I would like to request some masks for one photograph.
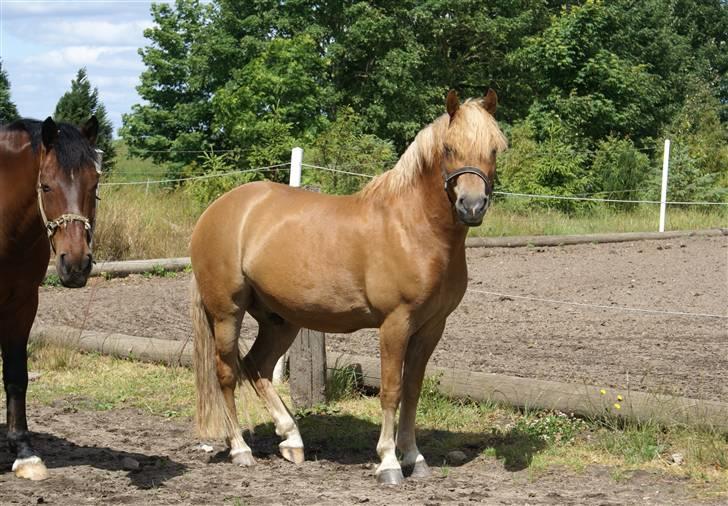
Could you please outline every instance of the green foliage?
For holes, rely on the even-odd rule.
[[[216,60],[206,53],[208,46],[207,32],[205,28],[209,22],[213,6],[194,0],[177,0],[174,5],[165,3],[152,3],[151,10],[154,26],[145,30],[144,34],[150,41],[150,45],[139,51],[146,68],[140,76],[141,83],[136,90],[146,103],[132,106],[132,112],[123,116],[123,126],[119,134],[128,142],[131,154],[150,158],[157,162],[171,162],[169,175],[178,175],[184,165],[196,159],[196,154],[187,152],[221,147],[211,127],[212,114],[210,98],[217,86],[218,72],[213,72],[210,67]]]
[[[61,286],[60,279],[58,275],[54,273],[52,273],[47,275],[43,281],[42,285],[44,286],[53,287],[59,287]]]
[[[500,163],[499,182],[503,191],[509,192],[544,195],[558,195],[571,196],[591,191],[592,186],[586,170],[586,158],[574,144],[570,143],[561,124],[553,119],[546,127],[546,138],[540,143],[534,137],[534,127],[527,122],[514,127],[511,132],[511,148],[502,158]],[[588,207],[588,203],[565,200],[534,199],[520,201],[520,206],[552,208],[569,211]]]
[[[588,429],[588,425],[584,420],[559,412],[540,412],[533,416],[525,416],[518,419],[512,429],[512,432],[525,435],[531,438],[539,439],[550,445],[563,445],[571,443],[581,433]]]
[[[667,134],[680,129],[682,144],[686,144],[701,188],[727,186],[725,141],[728,95],[728,6],[719,0],[678,0],[547,2],[540,0],[444,1],[318,2],[310,1],[176,0],[174,4],[152,5],[153,27],[145,32],[150,44],[140,51],[146,67],[138,91],[146,102],[124,117],[122,133],[133,153],[167,163],[171,175],[187,173],[204,165],[203,151],[237,149],[237,169],[287,162],[292,145],[307,146],[306,160],[321,165],[367,164],[378,165],[387,140],[399,154],[423,126],[443,112],[446,90],[454,87],[464,96],[480,96],[489,85],[499,89],[499,119],[511,128],[511,153],[503,159],[510,167],[501,167],[501,189],[563,195],[631,190],[618,184],[649,184],[646,167],[659,167],[661,149],[648,161],[641,153]],[[348,178],[321,174],[321,181],[308,181],[335,193],[350,193],[361,185]],[[539,200],[526,206],[556,207],[569,212],[588,210],[588,204]],[[356,152],[373,152],[367,161]]]
[[[207,177],[191,181],[184,186],[184,191],[203,209],[227,192],[240,185],[252,181],[261,179],[266,175],[255,172],[240,172],[236,170],[237,162],[237,155],[233,153],[224,153],[220,154],[210,153],[204,153],[204,158],[201,165],[201,170]]]
[[[96,147],[104,152],[103,157],[103,171],[112,172],[115,165],[115,148],[112,142],[113,130],[112,124],[106,114],[105,106],[99,100],[97,87],[92,89],[85,68],[81,68],[77,73],[76,78],[71,81],[71,90],[67,92],[58,100],[54,114],[55,121],[62,121],[77,125],[82,125],[94,114],[99,124]]]
[[[279,38],[263,42],[257,55],[234,72],[225,86],[217,91],[212,102],[216,129],[226,132],[227,141],[236,146],[246,146],[243,156],[248,167],[265,166],[287,161],[290,157],[290,150],[297,140],[316,133],[325,122],[322,112],[327,108],[329,95],[327,83],[320,78],[327,73],[327,59],[317,53],[315,40],[305,34],[292,38]]]
[[[374,176],[393,166],[396,161],[396,156],[392,144],[377,137],[363,132],[362,119],[348,106],[338,112],[337,119],[329,125],[314,141],[311,148],[304,151],[308,163],[333,169],[368,174]],[[318,187],[325,193],[336,194],[351,194],[361,189],[371,179],[364,177],[320,170],[311,170],[304,173],[304,183]]]
[[[607,139],[599,142],[592,164],[591,173],[594,183],[594,187],[597,191],[596,197],[623,200],[639,200],[643,187],[651,172],[651,167],[649,157],[636,149],[631,140],[608,137]],[[637,204],[616,203],[612,206],[624,209],[633,209]]]
[[[667,448],[664,442],[665,437],[658,424],[649,423],[628,423],[619,430],[616,426],[609,425],[600,433],[596,440],[598,446],[610,454],[624,458],[628,464],[637,464],[654,460]]]
[[[9,123],[19,118],[19,114],[15,105],[10,98],[10,83],[7,74],[2,67],[2,60],[0,60],[0,124],[4,124]]]

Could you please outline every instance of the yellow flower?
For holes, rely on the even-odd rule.
[[[623,401],[623,397],[621,395],[617,395],[617,400],[619,401]]]
[[[616,410],[617,408],[617,410],[621,409],[621,405],[619,403],[615,403],[614,406]]]
[[[601,389],[600,392],[601,395],[605,395],[606,394],[606,390],[605,389]]]

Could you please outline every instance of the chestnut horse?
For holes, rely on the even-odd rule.
[[[97,170],[97,156],[93,148],[98,130],[98,122],[94,116],[80,129],[64,123],[57,124],[49,117],[43,122],[25,119],[0,128],[0,344],[3,362],[3,381],[6,395],[8,444],[17,457],[12,467],[17,476],[34,480],[47,478],[47,469],[31,444],[26,420],[27,358],[26,348],[30,330],[38,308],[38,289],[46,273],[52,247],[56,254],[56,267],[61,283],[68,287],[83,287],[92,268],[91,243],[96,204],[96,190],[99,178]]]
[[[480,225],[491,198],[497,154],[508,146],[495,120],[496,94],[490,89],[484,98],[460,102],[454,90],[446,98],[446,113],[420,132],[393,169],[376,178],[359,193],[349,196],[329,196],[268,182],[249,183],[224,194],[205,211],[195,226],[190,248],[193,272],[191,313],[195,332],[195,357],[198,429],[203,437],[226,437],[234,464],[254,465],[251,449],[244,443],[235,410],[234,390],[239,380],[248,379],[269,410],[282,441],[279,446],[283,457],[298,464],[304,460],[303,444],[297,425],[270,382],[276,360],[289,348],[301,327],[342,334],[364,328],[379,328],[381,359],[381,405],[383,416],[377,451],[381,461],[375,473],[380,484],[400,484],[404,478],[402,468],[418,478],[430,473],[415,441],[415,414],[426,364],[443,332],[446,319],[463,298],[467,283],[465,240],[469,227]],[[239,356],[238,337],[245,311],[259,322],[259,335],[245,357]],[[395,413],[401,401],[401,410],[395,439]],[[397,461],[396,448],[403,453],[402,465]]]

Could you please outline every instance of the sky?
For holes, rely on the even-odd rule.
[[[59,98],[67,91],[79,68],[86,67],[91,85],[98,88],[100,99],[107,109],[108,117],[113,123],[115,136],[121,124],[121,115],[130,111],[133,104],[142,102],[135,89],[139,82],[139,75],[145,69],[137,50],[148,42],[143,35],[144,29],[151,27],[150,0],[0,0],[0,56],[11,85],[11,99],[16,105],[21,116],[42,119],[53,114]]]

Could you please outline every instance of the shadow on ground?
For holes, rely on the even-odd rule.
[[[127,475],[132,485],[139,489],[151,489],[170,479],[185,473],[187,467],[164,456],[150,455],[121,451],[106,447],[98,447],[80,446],[66,439],[45,433],[31,433],[32,442],[34,447],[40,454],[49,470],[80,466],[87,466],[110,471],[127,471]],[[0,424],[0,473],[10,473],[15,456],[8,448],[6,424]],[[124,463],[125,458],[132,459],[140,464],[138,470],[128,470]]]
[[[545,448],[545,441],[513,428],[509,432],[474,433],[428,429],[424,428],[417,431],[418,446],[430,465],[456,467],[467,463],[483,454],[493,455],[502,461],[505,469],[514,472],[528,468],[536,454]],[[341,414],[310,414],[298,420],[305,447],[306,460],[326,460],[343,464],[362,464],[378,462],[376,447],[379,438],[380,426],[363,419]],[[278,445],[280,438],[276,436],[273,423],[257,425],[252,433],[246,432],[245,437],[256,458],[266,459],[279,454]],[[454,462],[447,455],[454,450],[460,450],[466,457]],[[227,457],[222,454],[216,457],[221,460]]]

